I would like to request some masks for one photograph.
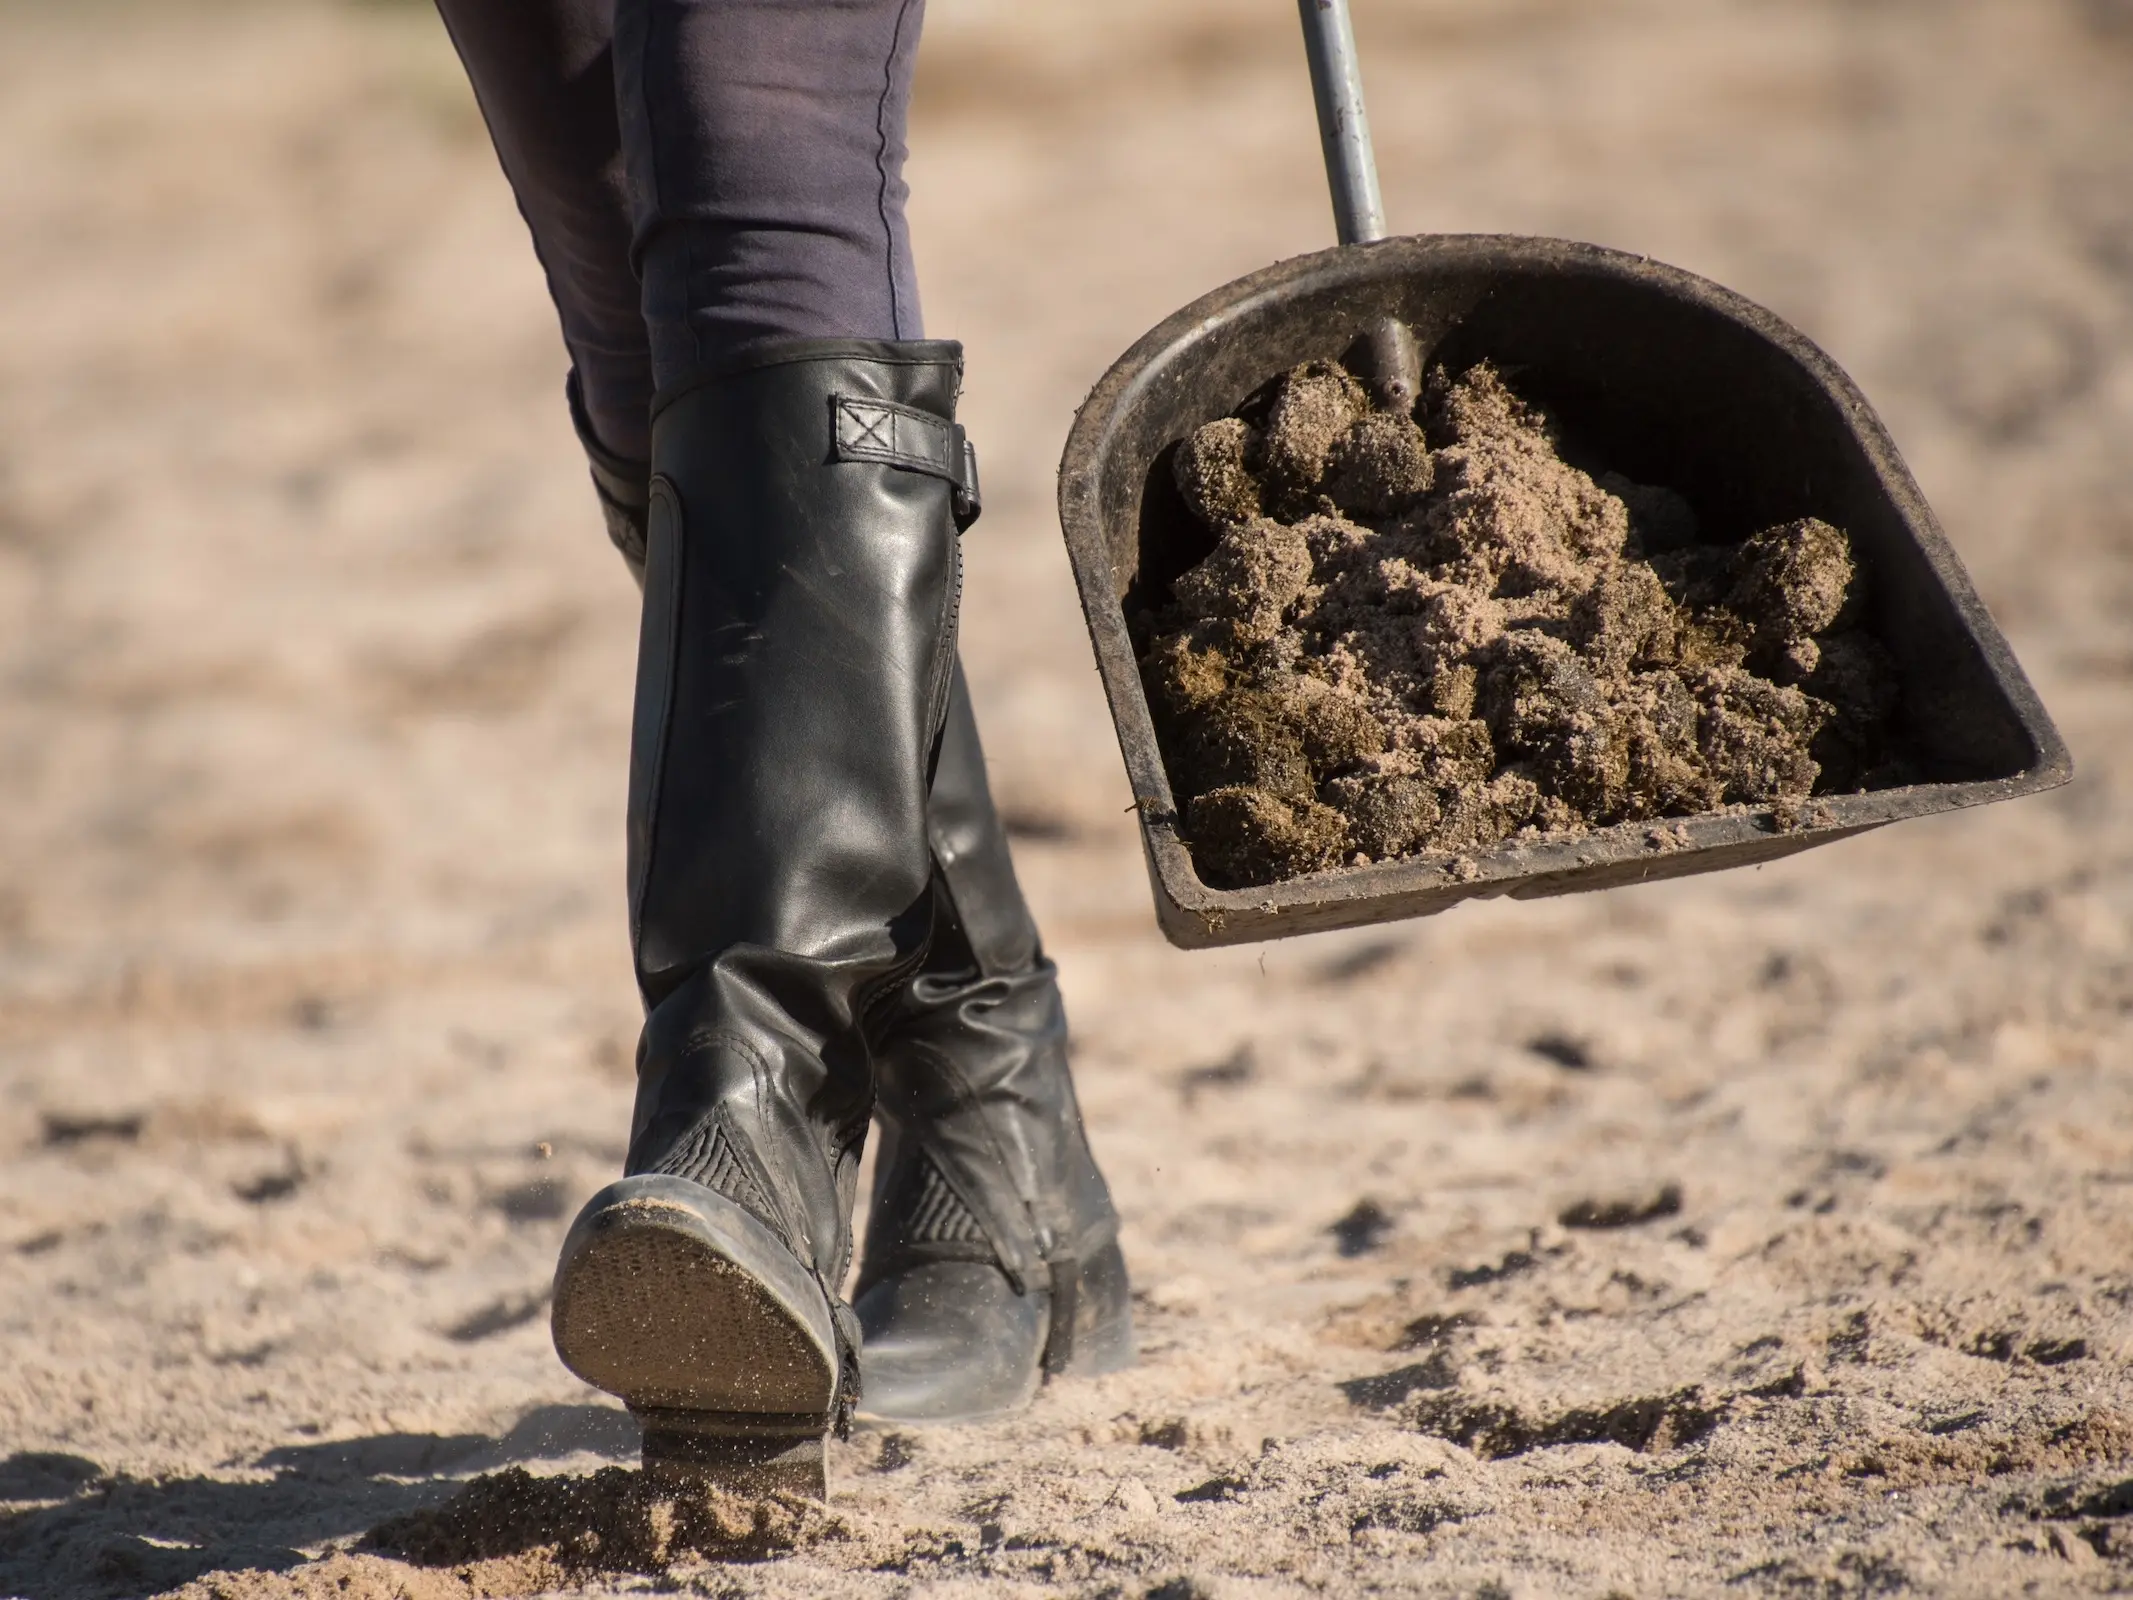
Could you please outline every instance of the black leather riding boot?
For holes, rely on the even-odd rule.
[[[935,909],[927,789],[951,686],[959,580],[958,523],[974,513],[969,452],[952,420],[961,353],[955,344],[808,340],[775,346],[750,365],[666,397],[655,416],[628,814],[630,898],[637,976],[647,1009],[626,1178],[595,1195],[572,1226],[558,1265],[552,1320],[558,1353],[585,1380],[622,1397],[644,1421],[647,1465],[687,1464],[739,1481],[822,1490],[822,1436],[847,1418],[858,1394],[857,1323],[838,1295],[848,1265],[856,1167],[875,1101],[867,1018],[892,1004],[925,958]]]
[[[875,1034],[879,1109],[884,1135],[856,1302],[863,1331],[864,1408],[870,1415],[909,1421],[968,1419],[1026,1405],[1046,1374],[1108,1372],[1130,1364],[1134,1354],[1127,1273],[1117,1241],[1118,1221],[1083,1129],[1067,1062],[1066,1021],[1053,966],[1043,955],[991,800],[975,720],[958,668],[928,813],[939,912],[932,951]]]

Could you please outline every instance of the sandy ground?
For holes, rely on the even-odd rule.
[[[1567,233],[1670,258],[1770,303],[1828,346],[1873,395],[2076,749],[2083,777],[2054,797],[1905,827],[1759,871],[1220,954],[1178,954],[1156,937],[1116,756],[1050,512],[1051,472],[1074,403],[1117,352],[1178,303],[1330,234],[1290,7],[1285,2],[936,0],[912,172],[931,324],[968,342],[990,507],[971,541],[965,644],[1026,879],[1065,973],[1093,1133],[1125,1212],[1145,1359],[996,1427],[860,1432],[834,1452],[834,1503],[782,1558],[566,1580],[722,1594],[2004,1595],[2133,1589],[2133,712],[2133,10],[2119,0],[1386,0],[1358,7],[1391,212],[1398,227]],[[511,1594],[565,1582],[518,1538],[437,1569],[351,1551],[369,1527],[504,1466],[577,1474],[635,1458],[629,1419],[555,1364],[542,1301],[563,1220],[619,1162],[634,1019],[618,902],[633,591],[603,540],[557,398],[562,360],[529,251],[433,18],[412,6],[0,4],[0,1503],[0,1591],[34,1597]]]

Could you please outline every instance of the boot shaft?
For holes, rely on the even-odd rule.
[[[933,916],[926,794],[951,680],[960,567],[954,497],[965,450],[952,418],[960,355],[955,345],[796,340],[756,362],[666,398],[655,417],[628,815],[631,932],[646,1012],[629,1170],[690,1177],[763,1215],[833,1292],[848,1259],[851,1189],[874,1089],[862,1018],[924,959]]]
[[[973,708],[959,668],[955,675],[927,819],[936,869],[937,928],[925,967],[909,981],[874,1034],[879,1106],[886,1128],[862,1282],[870,1282],[914,1260],[994,1260],[1019,1288],[1044,1287],[1054,1269],[1099,1249],[1115,1235],[1116,1215],[1087,1144],[1067,1059],[1067,1025],[1054,967],[1044,956],[989,789]]]
[[[948,693],[961,569],[949,479],[930,470],[962,449],[952,419],[961,358],[957,345],[797,340],[772,359],[669,397],[655,414],[645,593],[628,802],[630,901],[639,979],[649,1005],[715,953],[745,943],[832,963],[875,963],[895,941],[889,928],[922,902],[931,867],[924,836],[928,777]]]

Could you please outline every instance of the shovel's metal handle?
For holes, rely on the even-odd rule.
[[[1348,0],[1298,0],[1339,243],[1343,246],[1373,242],[1388,237],[1368,123]],[[1412,330],[1395,316],[1384,316],[1365,330],[1367,374],[1381,406],[1397,413],[1412,413],[1419,391],[1421,356]]]
[[[1344,245],[1384,239],[1387,231],[1368,124],[1348,0],[1298,0],[1339,242]]]

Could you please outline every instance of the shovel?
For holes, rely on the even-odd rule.
[[[1837,363],[1778,317],[1712,282],[1649,259],[1564,240],[1504,235],[1386,236],[1347,0],[1299,0],[1340,245],[1266,268],[1206,295],[1147,333],[1099,381],[1077,414],[1062,457],[1058,494],[1063,532],[1136,805],[1160,927],[1174,944],[1193,949],[1425,916],[1480,897],[1532,898],[1646,882],[1768,861],[1897,821],[2051,790],[2073,776],[2068,750],[1871,407]],[[1460,372],[1483,358],[1520,372],[1520,390],[1626,477],[1677,489],[1695,506],[1706,538],[1728,543],[1775,524],[1813,516],[1845,529],[1874,578],[1867,624],[1894,658],[1904,690],[1896,721],[1923,779],[1902,787],[1818,797],[1786,812],[1747,809],[1606,827],[1572,838],[1513,839],[1472,855],[1427,854],[1237,890],[1209,887],[1195,870],[1142,685],[1128,619],[1164,604],[1171,584],[1208,554],[1214,538],[1185,507],[1170,473],[1175,446],[1204,424],[1229,414],[1270,377],[1311,359],[1339,359],[1368,380],[1382,404],[1411,406],[1424,365]]]

